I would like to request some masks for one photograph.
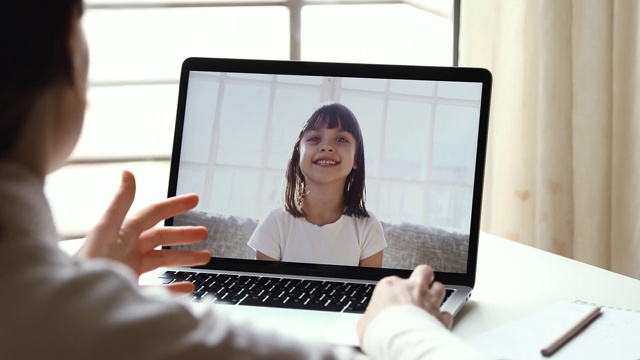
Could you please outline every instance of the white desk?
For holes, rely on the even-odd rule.
[[[566,258],[488,234],[482,233],[480,238],[476,285],[469,302],[456,318],[453,331],[465,339],[529,314],[546,306],[562,300],[582,300],[608,306],[640,310],[640,281]],[[69,253],[74,252],[80,244],[78,240],[61,242],[61,248]]]
[[[529,314],[546,306],[562,300],[582,300],[608,306],[640,310],[640,280],[628,277],[488,234],[482,233],[480,238],[476,284],[469,302],[457,317],[453,331],[462,337],[467,338]]]

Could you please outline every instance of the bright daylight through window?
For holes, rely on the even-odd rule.
[[[454,0],[252,0],[228,0],[224,1],[188,0],[85,0],[84,30],[89,44],[91,58],[87,115],[80,141],[68,164],[48,178],[46,186],[57,226],[63,238],[82,237],[99,218],[117,189],[120,171],[127,169],[136,175],[139,189],[133,210],[166,197],[171,149],[176,110],[177,88],[181,61],[192,56],[404,64],[452,66],[454,55]]]

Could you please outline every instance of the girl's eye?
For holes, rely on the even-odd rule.
[[[346,143],[349,142],[347,138],[345,137],[338,137],[337,141],[342,143]]]
[[[319,141],[319,137],[317,136],[311,136],[306,140],[310,142],[315,142]]]

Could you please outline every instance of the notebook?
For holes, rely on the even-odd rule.
[[[535,312],[522,318],[470,338],[471,343],[497,359],[542,359],[549,358],[541,355],[541,349],[554,340],[558,335],[562,334],[588,311],[597,305],[580,300],[574,301],[562,301],[546,306]],[[602,306],[600,315],[552,355],[551,359],[640,359],[640,344],[638,344],[638,333],[640,333],[640,312],[632,310],[606,306]]]
[[[449,293],[441,308],[455,315],[469,298],[475,281],[492,75],[485,69],[472,68],[207,58],[185,59],[181,72],[168,195],[197,193],[201,200],[194,210],[166,221],[166,226],[197,225],[207,226],[210,236],[204,243],[173,248],[208,249],[213,257],[205,267],[166,269],[156,280],[162,282],[190,280],[197,286],[192,298],[193,307],[212,306],[238,321],[250,319],[260,326],[274,326],[281,332],[346,344],[357,345],[356,324],[378,279],[391,275],[408,277],[415,265],[427,262],[436,272],[436,279],[444,283]],[[344,215],[334,223],[317,225],[290,214],[308,194],[301,190],[316,180],[311,170],[332,171],[346,163],[352,169],[344,189],[351,194],[344,209],[352,209],[356,197],[370,216]],[[344,143],[356,142],[354,160],[343,153],[339,162],[330,156],[304,168],[306,152],[325,138],[335,141],[322,150],[339,152]],[[302,126],[314,117],[329,118],[324,109],[339,109],[337,123],[324,129],[338,132],[301,139]],[[286,177],[301,172],[304,185]],[[269,260],[256,260],[257,255],[268,255]],[[362,136],[355,140],[358,126]]]

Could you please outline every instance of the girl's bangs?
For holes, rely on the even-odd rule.
[[[331,129],[341,129],[348,132],[357,139],[360,140],[360,133],[359,128],[356,122],[352,120],[352,116],[348,114],[343,114],[343,116],[331,111],[321,112],[309,120],[302,132],[316,130],[324,128]]]

